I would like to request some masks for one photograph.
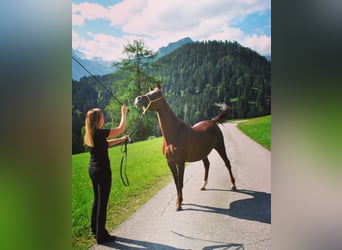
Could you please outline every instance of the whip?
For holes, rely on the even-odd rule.
[[[128,143],[129,143],[133,142],[129,139],[126,139],[121,149],[122,156],[120,164],[120,174],[121,180],[124,186],[129,186],[129,182],[128,177],[126,171],[128,148]],[[89,75],[93,77],[92,78],[96,80],[96,82],[100,84],[104,90],[106,90],[122,107],[123,103],[107,88],[106,88],[104,84],[97,78],[83,65],[76,58],[72,56],[72,59],[80,65],[85,71],[89,73]],[[139,119],[139,121],[133,132],[129,135],[129,138],[136,132],[138,127],[140,126],[144,113],[142,113]],[[129,108],[128,111],[129,113]]]
[[[84,66],[73,56],[72,55],[72,59],[78,63],[85,71],[89,73],[89,75],[93,77],[93,79],[95,79],[109,94],[122,106],[123,104],[108,88],[106,88],[104,84],[97,78]]]

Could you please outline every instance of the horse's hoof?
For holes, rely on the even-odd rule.
[[[200,190],[203,191],[207,189],[205,187],[201,187]]]
[[[181,211],[182,209],[182,207],[178,207],[177,206],[176,211]]]
[[[231,191],[236,191],[237,189],[235,185],[231,187]]]

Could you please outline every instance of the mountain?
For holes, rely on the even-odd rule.
[[[185,38],[177,41],[169,43],[167,46],[163,47],[161,47],[158,51],[158,55],[157,59],[158,59],[171,53],[175,50],[186,44],[191,43],[193,43],[192,39],[188,37]]]
[[[112,66],[113,62],[103,60],[100,58],[86,59],[84,54],[80,51],[72,49],[72,56],[94,75],[98,75],[101,76],[115,72],[115,68]],[[156,60],[172,52],[182,46],[189,43],[193,43],[192,39],[188,37],[178,41],[169,43],[167,46],[161,47],[158,51],[158,55]],[[89,73],[79,65],[76,61],[72,59],[72,79],[79,81],[81,77],[85,76],[89,76]]]
[[[112,73],[116,70],[112,66],[113,62],[109,61],[102,60],[101,58],[87,59],[86,59],[84,54],[80,51],[72,49],[72,57],[73,57],[78,61],[89,71],[94,75],[98,75],[100,76]],[[79,65],[76,61],[72,59],[72,79],[75,80],[80,80],[81,77],[86,76],[90,76],[88,72]]]

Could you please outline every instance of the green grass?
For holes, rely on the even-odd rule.
[[[242,131],[248,136],[266,148],[271,151],[271,116],[270,115],[257,118],[249,119],[248,121],[242,122],[237,125],[238,128]]]
[[[172,176],[165,159],[161,151],[161,138],[149,140],[142,142],[138,142],[128,145],[127,172],[130,184],[127,188],[122,184],[120,176],[120,162],[122,154],[120,145],[109,149],[112,173],[112,188],[109,201],[107,213],[107,229],[111,230],[121,223],[137,210],[140,206],[146,202],[163,187],[172,180]],[[95,239],[90,235],[90,219],[93,195],[91,182],[88,173],[89,153],[83,153],[72,156],[72,249],[87,249],[95,243]]]

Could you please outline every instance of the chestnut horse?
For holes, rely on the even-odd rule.
[[[208,155],[212,149],[216,150],[222,158],[229,172],[232,185],[230,190],[236,190],[235,181],[231,169],[230,162],[226,154],[224,141],[222,133],[220,129],[216,123],[222,123],[228,112],[228,106],[222,103],[221,108],[222,112],[211,120],[203,121],[196,124],[191,128],[179,120],[170,108],[163,96],[159,82],[156,88],[141,96],[136,97],[135,104],[138,107],[142,107],[144,111],[151,110],[156,111],[158,115],[158,120],[163,137],[162,150],[173,176],[177,191],[177,196],[176,207],[177,211],[182,209],[181,204],[183,200],[182,190],[183,186],[184,172],[185,162],[192,162],[202,160],[205,167],[204,182],[200,190],[204,190],[207,183],[210,162],[209,164]]]

